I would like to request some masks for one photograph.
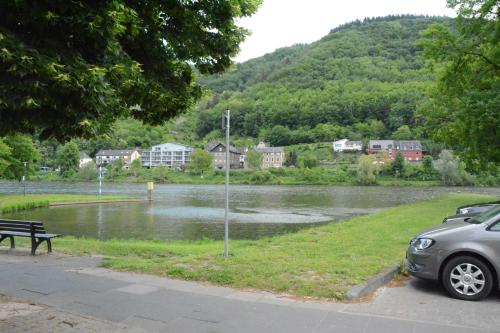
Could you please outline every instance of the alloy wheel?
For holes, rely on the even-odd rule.
[[[482,291],[485,285],[486,278],[484,274],[481,269],[477,266],[473,264],[469,263],[462,263],[452,268],[450,275],[450,281],[452,286],[457,293],[468,296],[472,296],[476,295]]]

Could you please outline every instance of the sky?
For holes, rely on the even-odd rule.
[[[252,58],[258,57],[282,47],[290,46],[299,43],[310,43],[319,39],[328,34],[329,31],[339,25],[358,19],[396,14],[409,14],[449,16],[454,16],[454,11],[446,7],[446,0],[264,0],[262,5],[252,17],[240,19],[237,24],[248,29],[252,32],[240,46],[241,52],[235,57],[235,61],[242,62]]]

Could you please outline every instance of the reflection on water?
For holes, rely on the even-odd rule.
[[[101,239],[119,238],[124,239],[158,239],[165,240],[210,238],[211,239],[222,239],[224,229],[224,186],[156,185],[153,203],[115,203],[95,205],[67,206],[35,210],[2,217],[38,220],[45,221],[48,230],[67,235],[82,236]],[[355,215],[373,212],[379,209],[429,198],[442,193],[460,191],[500,195],[499,188],[446,188],[442,187],[422,188],[398,187],[350,187],[328,186],[232,186],[231,191],[230,237],[236,239],[253,239],[296,231],[312,225],[320,225]],[[95,193],[95,185],[86,183],[28,183],[30,193]],[[105,184],[105,194],[145,196],[145,184]],[[0,182],[0,193],[17,193],[18,183]],[[443,218],[436,216],[436,224]]]

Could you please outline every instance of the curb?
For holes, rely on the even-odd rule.
[[[373,292],[379,288],[383,286],[393,279],[395,276],[401,272],[401,266],[398,264],[387,269],[378,274],[362,283],[355,286],[348,290],[345,297],[346,300],[355,300],[367,295]]]

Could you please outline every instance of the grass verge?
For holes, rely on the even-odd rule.
[[[299,296],[342,299],[348,289],[387,268],[402,261],[410,238],[423,229],[441,223],[442,217],[453,213],[456,207],[465,204],[495,200],[490,196],[463,194],[448,194],[431,200],[400,206],[369,215],[352,218],[344,222],[304,230],[296,233],[253,241],[235,240],[230,241],[230,258],[223,258],[223,242],[207,240],[192,242],[129,241],[119,240],[100,241],[91,239],[79,239],[68,237],[54,240],[54,246],[57,251],[80,255],[95,254],[105,255],[104,266],[112,269],[153,274],[191,280],[203,281],[240,288],[259,289],[287,293]]]
[[[94,195],[83,195],[61,194],[30,194],[25,196],[21,195],[0,195],[0,214],[4,213],[12,213],[24,210],[38,208],[47,207],[51,204],[55,203],[76,202],[107,201],[112,200],[112,201],[130,199],[130,197],[110,196],[103,196],[99,197]]]

